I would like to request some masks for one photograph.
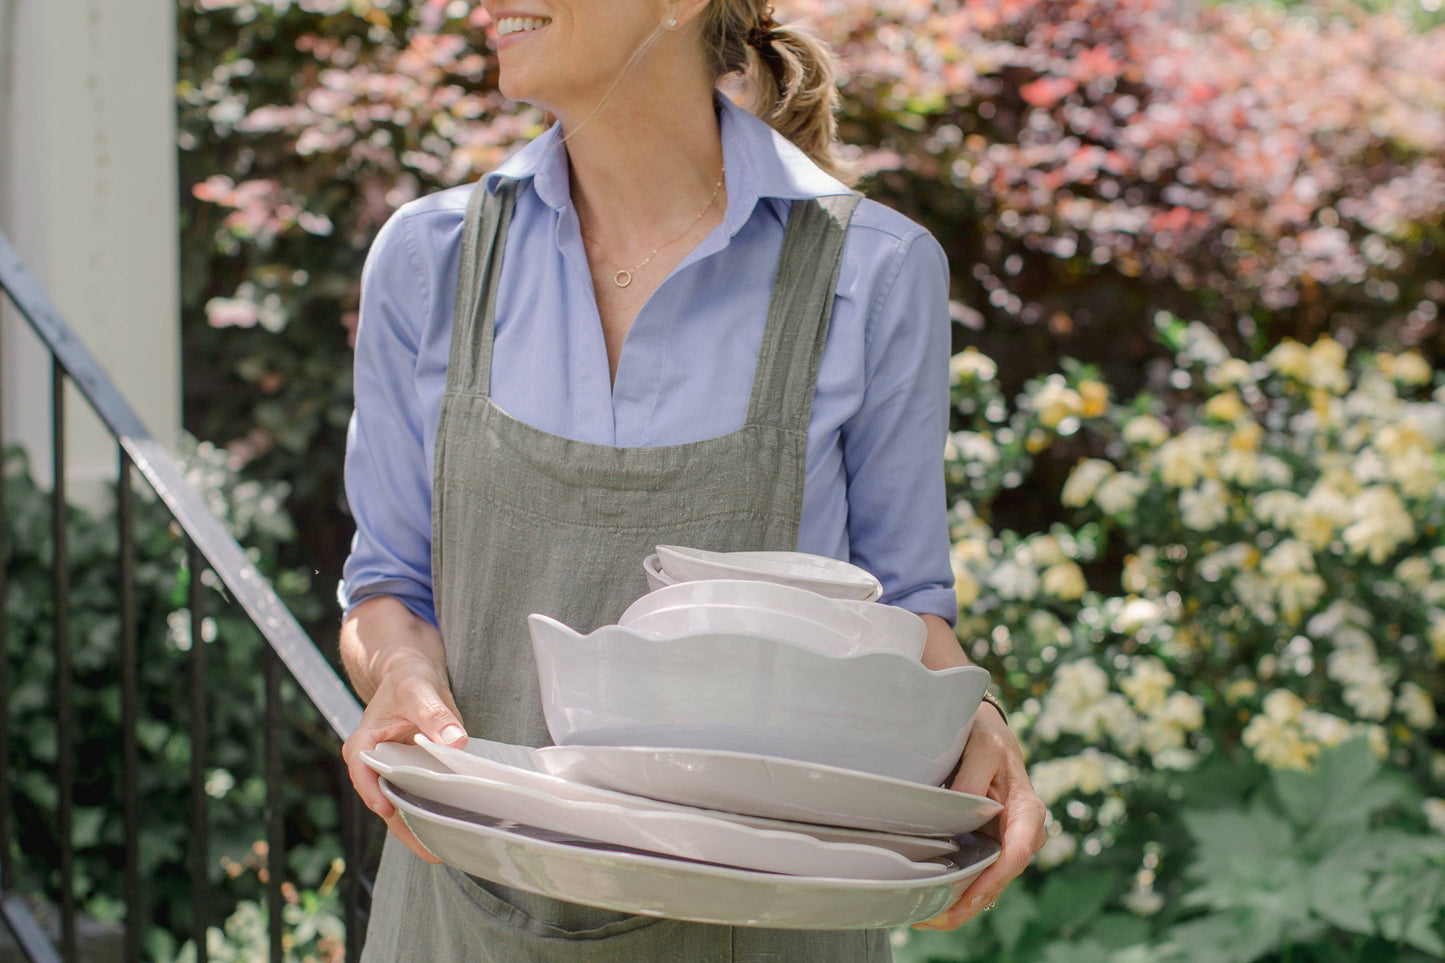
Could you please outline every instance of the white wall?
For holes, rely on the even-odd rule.
[[[175,25],[173,0],[0,0],[0,226],[61,312],[158,438],[173,447],[181,420],[175,124]],[[3,404],[5,442],[26,444],[36,476],[49,487],[49,355],[3,296],[5,316],[0,323],[0,400]],[[76,495],[89,502],[116,471],[116,447],[72,386],[68,402],[67,474]]]

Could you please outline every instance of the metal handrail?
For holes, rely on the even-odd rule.
[[[122,692],[127,901],[132,911],[126,933],[126,960],[139,960],[141,941],[134,911],[140,899],[135,842],[139,803],[136,793],[135,658],[131,485],[137,467],[188,537],[189,605],[193,641],[201,638],[200,574],[203,559],[246,612],[268,646],[263,650],[264,696],[268,714],[279,704],[279,659],[336,736],[343,742],[361,721],[362,707],[243,550],[188,482],[181,464],[151,433],[59,313],[4,234],[0,232],[0,287],[50,351],[52,375],[53,520],[56,640],[56,706],[59,738],[57,776],[62,887],[59,956],[46,940],[23,902],[7,892],[11,884],[8,862],[8,764],[0,773],[0,924],[11,931],[32,963],[77,959],[70,811],[74,774],[68,746],[71,674],[67,620],[64,381],[72,379],[120,446],[117,503],[120,532],[120,612],[122,623]],[[193,940],[199,963],[206,960],[207,844],[203,780],[207,749],[205,735],[205,646],[191,645],[192,809]],[[268,725],[264,740],[270,956],[279,963],[282,949],[281,892],[282,842],[279,735]],[[358,833],[343,814],[343,842],[351,867],[346,916],[348,960],[358,958],[356,863],[351,862]],[[0,658],[0,759],[4,756],[7,692]],[[0,588],[4,578],[4,542],[0,539]],[[357,807],[349,799],[342,802],[344,812],[353,814]]]
[[[339,738],[344,740],[361,721],[361,705],[221,522],[212,515],[200,494],[191,487],[179,462],[151,433],[69,326],[26,268],[8,239],[0,231],[0,285],[51,352],[206,559],[207,563],[248,613],[256,626]]]

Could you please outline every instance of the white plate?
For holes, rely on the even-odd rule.
[[[829,557],[798,552],[714,552],[679,546],[657,545],[657,556],[661,571],[676,581],[688,581],[713,578],[758,579],[777,582],[811,590],[831,597],[872,601],[881,596],[883,588],[877,578],[860,567]]]
[[[400,788],[429,800],[488,816],[638,850],[729,866],[795,875],[866,879],[921,879],[941,875],[947,868],[940,862],[913,862],[890,850],[848,843],[825,842],[797,833],[757,829],[694,812],[682,812],[658,803],[644,809],[603,803],[562,800],[550,794],[484,778],[452,773],[417,746],[384,742],[360,754],[363,761]]]
[[[880,928],[920,921],[936,915],[956,900],[972,879],[998,857],[998,843],[980,835],[961,837],[945,874],[925,880],[859,880],[777,875],[690,862],[615,849],[434,804],[404,794],[382,779],[382,788],[424,847],[462,872],[552,898],[636,914],[727,925],[798,929]]]
[[[582,803],[595,802],[642,810],[656,810],[660,808],[683,813],[697,813],[759,829],[804,833],[824,841],[862,844],[889,849],[911,860],[923,860],[946,855],[956,848],[953,839],[946,834],[916,835],[827,826],[719,811],[668,803],[559,778],[544,771],[535,757],[536,749],[472,737],[464,749],[437,744],[418,734],[416,744],[452,772],[533,789],[560,799]]]
[[[685,750],[644,747],[556,746],[536,750],[536,761],[549,772],[568,780],[680,804],[733,811],[768,817],[899,833],[957,835],[978,829],[1002,809],[999,803],[984,797],[840,768],[754,754],[711,750]]]

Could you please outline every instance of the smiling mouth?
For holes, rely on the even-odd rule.
[[[497,30],[499,38],[515,34],[534,31],[550,24],[551,20],[547,18],[519,17],[505,17],[497,20]]]

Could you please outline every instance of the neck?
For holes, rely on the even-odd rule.
[[[590,117],[560,115],[570,165],[572,198],[585,233],[629,250],[651,245],[661,233],[681,228],[715,192],[723,163],[719,127],[712,100],[713,86],[706,80],[700,83],[621,84]]]

